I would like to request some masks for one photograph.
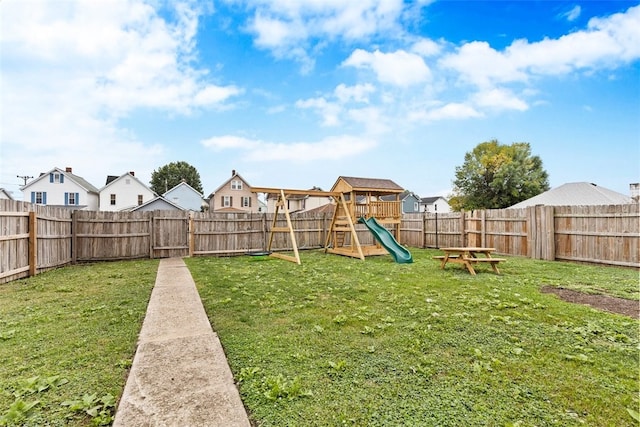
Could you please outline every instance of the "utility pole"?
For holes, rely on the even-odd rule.
[[[23,176],[17,175],[17,178],[23,179],[24,182],[23,185],[26,185],[28,179],[34,178],[31,176],[25,176],[27,175]]]

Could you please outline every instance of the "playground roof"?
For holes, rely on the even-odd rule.
[[[352,177],[340,176],[332,188],[332,191],[336,191],[345,192],[345,190],[359,192],[376,192],[386,194],[402,193],[404,189],[391,180],[387,179],[366,178],[358,177]]]

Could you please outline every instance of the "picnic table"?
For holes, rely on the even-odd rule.
[[[495,251],[495,248],[475,247],[450,247],[446,248],[440,248],[445,254],[441,256],[434,256],[433,258],[441,261],[441,267],[443,270],[448,262],[463,264],[472,276],[476,274],[473,264],[484,263],[489,263],[496,274],[500,274],[497,264],[506,260],[502,258],[494,258],[490,255]]]

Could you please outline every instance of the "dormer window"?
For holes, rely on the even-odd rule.
[[[231,189],[234,190],[242,190],[242,181],[240,180],[232,180],[231,183]]]

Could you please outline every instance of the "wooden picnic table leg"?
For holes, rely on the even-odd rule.
[[[446,264],[448,261],[449,256],[450,255],[446,254],[445,255],[441,262],[441,269],[444,269]]]
[[[491,262],[491,265],[495,273],[499,275],[500,273],[497,266],[497,262]]]

